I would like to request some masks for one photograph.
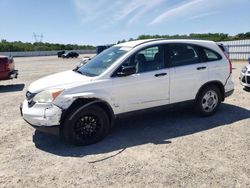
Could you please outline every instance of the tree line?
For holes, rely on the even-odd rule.
[[[66,50],[91,50],[95,49],[95,46],[87,45],[68,44],[46,43],[39,42],[33,43],[17,41],[11,42],[8,41],[4,39],[0,41],[0,51],[3,52],[10,52],[25,51],[37,51]],[[125,40],[118,41],[117,43],[122,43],[128,41],[143,39],[163,38],[168,39],[199,39],[217,41],[215,42],[222,41],[237,40],[250,39],[250,32],[245,32],[247,33],[240,33],[236,35],[232,36],[222,33],[206,33],[204,34],[192,33],[188,35],[141,35],[134,39],[132,38]]]
[[[143,39],[152,39],[156,38],[175,39],[196,39],[209,40],[217,42],[222,41],[241,40],[246,39],[250,39],[250,32],[245,32],[247,33],[240,33],[236,35],[232,36],[228,35],[230,34],[218,33],[203,33],[205,34],[192,33],[188,35],[141,35],[136,38],[137,39],[130,38],[128,41]],[[126,42],[125,38],[124,40],[118,41],[118,43],[121,43]]]
[[[0,51],[3,52],[9,52],[28,51],[41,51],[64,50],[90,50],[95,49],[95,47],[90,45],[86,45],[68,44],[61,44],[47,43],[38,42],[34,43],[24,42],[19,41],[9,42],[6,40],[1,40],[0,45]]]

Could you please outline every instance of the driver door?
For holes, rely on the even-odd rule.
[[[126,61],[121,66],[136,66],[136,73],[128,76],[120,77],[115,74],[113,78],[112,87],[112,93],[113,105],[118,113],[122,113],[154,107],[169,104],[169,85],[170,79],[169,74],[169,70],[166,66],[164,55],[164,46],[160,45],[161,46],[154,46],[143,49],[139,51],[133,55]]]

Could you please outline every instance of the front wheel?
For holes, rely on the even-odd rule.
[[[88,145],[96,143],[104,138],[108,133],[110,128],[110,124],[109,119],[107,114],[103,109],[98,106],[93,105],[82,109],[78,108],[73,111],[72,112],[66,120],[63,127],[63,133],[64,137],[67,141],[76,145]]]
[[[198,94],[198,96],[196,102],[196,110],[198,113],[199,114],[203,116],[209,116],[215,113],[219,106],[221,102],[221,93],[217,86],[209,86],[205,88]]]

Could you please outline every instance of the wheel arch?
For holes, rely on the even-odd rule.
[[[210,81],[202,85],[198,91],[196,95],[195,100],[197,100],[199,93],[205,88],[212,85],[216,86],[219,90],[220,90],[222,99],[220,100],[224,101],[225,97],[225,91],[224,86],[220,81],[214,80],[215,81]]]
[[[74,114],[83,109],[89,106],[93,105],[97,105],[103,109],[107,114],[109,118],[111,127],[113,127],[114,123],[115,117],[112,107],[109,104],[109,103],[101,99],[95,98],[77,98],[68,108],[63,111],[60,122],[63,125],[67,117],[68,119],[72,118]],[[76,112],[69,116],[70,113],[72,112],[74,111]]]

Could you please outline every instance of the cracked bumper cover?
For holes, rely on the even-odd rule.
[[[20,108],[21,114],[22,115],[24,120],[31,125],[31,126],[40,131],[54,134],[58,134],[59,132],[60,121],[62,113],[62,109],[51,103],[37,103],[35,104],[31,107],[29,107],[27,99],[21,104]]]

